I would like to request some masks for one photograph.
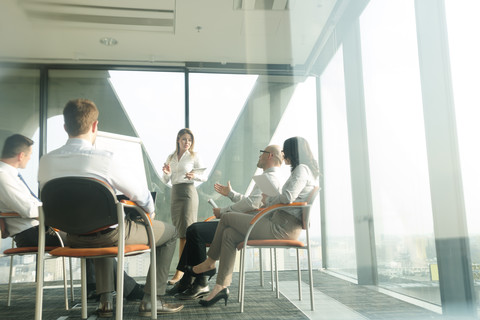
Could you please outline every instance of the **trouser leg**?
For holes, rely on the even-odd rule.
[[[252,216],[241,213],[229,213],[222,216],[209,251],[208,256],[215,260],[220,260],[218,270],[216,283],[223,286],[230,286],[236,255],[236,246],[243,241],[246,233],[249,227]],[[251,239],[274,239],[275,237],[272,231],[272,222],[268,219],[258,221],[251,234]]]
[[[174,254],[177,236],[176,230],[174,226],[157,220],[154,220],[152,225],[155,238],[156,254],[156,261],[157,265],[156,270],[157,284],[157,295],[161,295],[165,294],[166,284],[168,277],[171,262]],[[132,222],[127,222],[130,224],[127,228],[128,232],[126,239],[126,244],[148,244],[148,238],[145,226]],[[146,293],[150,293],[150,274],[153,270],[149,270],[147,275],[146,284],[144,290]]]
[[[115,280],[114,276],[113,269],[114,258],[100,258],[98,259],[93,259],[95,268],[96,288],[97,294],[113,292],[115,287]]]
[[[211,221],[207,222],[199,222],[195,223],[188,227],[186,234],[186,244],[179,262],[176,269],[185,272],[185,266],[188,265],[194,266],[202,262],[206,259],[206,244],[212,242],[216,230],[218,225],[218,221]]]

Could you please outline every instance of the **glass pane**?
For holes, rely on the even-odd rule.
[[[161,174],[163,165],[168,155],[175,150],[176,133],[185,126],[185,106],[184,73],[126,71],[109,71],[111,77],[110,81],[134,129],[143,142],[148,154],[154,165],[157,173]]]
[[[388,2],[375,0],[371,2],[360,18],[367,125],[375,232],[379,284],[391,290],[440,305],[438,282],[433,271],[436,267],[436,258],[426,150],[415,22],[414,1],[397,0]]]
[[[346,111],[345,88],[343,65],[343,51],[340,47],[321,77],[321,96],[323,139],[324,190],[325,198],[326,240],[328,244],[326,261],[328,269],[353,278],[357,278],[353,216],[349,155]]]
[[[190,110],[190,118],[189,116],[190,127],[195,135],[196,139],[196,145],[200,155],[207,168],[206,175],[210,172],[217,159],[249,96],[256,81],[258,76],[254,75],[202,74],[190,74],[189,84]]]
[[[477,78],[480,71],[480,62],[478,58],[480,54],[480,44],[475,40],[480,26],[480,22],[477,18],[480,8],[480,2],[475,0],[457,1],[445,0],[450,55],[456,118],[463,186],[471,253],[471,260],[473,267],[474,282],[477,293],[477,304],[480,304],[478,300],[480,272],[480,214],[480,200],[478,196],[480,188],[480,151],[478,147],[478,138],[480,134],[478,123],[480,119],[480,98],[478,94],[479,86]]]
[[[38,190],[37,177],[39,153],[39,137],[38,133],[39,123],[39,82],[40,74],[38,70],[11,68],[4,68],[0,67],[0,112],[2,115],[0,118],[0,153],[3,148],[4,142],[6,138],[13,134],[22,134],[34,140],[33,151],[31,159],[26,168],[21,170],[22,175],[31,189],[35,192]],[[24,256],[15,259],[14,264],[15,282],[35,282],[35,260],[33,256]],[[9,263],[0,265],[0,283],[8,283],[9,267]],[[3,251],[11,246],[11,240],[8,238],[1,240],[0,250]],[[3,261],[10,261],[4,257]]]
[[[213,188],[213,184],[217,182],[226,185],[227,181],[231,179],[232,187],[239,192],[245,192],[248,185],[244,180],[250,181],[256,167],[256,152],[254,160],[250,161],[242,156],[240,146],[231,153],[225,152],[228,143],[231,148],[233,146],[232,137],[236,135],[242,136],[246,133],[239,131],[239,119],[241,112],[248,112],[247,103],[258,76],[251,75],[211,74],[196,73],[189,75],[189,101],[190,110],[189,125],[195,136],[195,148],[207,170],[205,174],[209,176],[209,180],[199,186],[199,221],[212,215],[212,208],[207,202],[209,198],[213,198],[219,207],[229,205],[230,200],[216,193]],[[231,162],[233,157],[236,162],[244,164],[253,170],[242,171],[242,164],[235,173],[238,178],[229,178]],[[176,140],[173,135],[171,141]],[[222,161],[219,156],[223,157]]]

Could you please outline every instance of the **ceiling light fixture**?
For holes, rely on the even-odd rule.
[[[113,46],[117,45],[118,41],[114,38],[108,37],[104,37],[99,40],[101,44],[105,45],[106,46]]]

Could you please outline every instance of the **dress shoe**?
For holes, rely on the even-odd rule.
[[[100,299],[100,295],[96,293],[96,290],[90,290],[92,291],[87,291],[87,300],[90,301],[99,301]]]
[[[206,286],[202,286],[198,284],[194,283],[190,288],[182,292],[175,295],[175,298],[182,300],[193,300],[202,298],[208,295],[210,291],[209,288],[208,283]]]
[[[137,301],[142,300],[142,299],[144,295],[144,289],[145,285],[137,284],[136,284],[134,288],[132,290],[126,297],[127,300],[130,301]]]
[[[191,266],[187,265],[185,268],[186,272],[195,277],[207,276],[209,277],[208,280],[210,280],[216,273],[216,268],[209,270],[205,272],[201,273],[198,274],[193,271],[193,266]]]
[[[213,305],[220,300],[223,299],[225,300],[225,307],[227,304],[228,299],[229,295],[229,291],[228,288],[225,288],[219,292],[210,300],[201,300],[200,299],[199,304],[205,307],[209,307]]]
[[[162,299],[158,298],[157,299],[157,314],[166,313],[174,313],[179,311],[183,309],[184,305],[180,304],[176,304],[166,303]],[[151,316],[151,301],[144,298],[145,299],[141,301],[141,303],[139,307],[139,314],[140,316],[149,317]]]
[[[190,288],[191,286],[191,282],[193,281],[184,281],[180,280],[170,289],[166,291],[166,294],[169,295],[173,296],[179,293],[181,293]],[[192,280],[191,278],[190,280]]]
[[[113,316],[113,294],[111,293],[102,293],[100,296],[100,301],[98,306],[96,310],[96,312],[100,318],[108,318]]]

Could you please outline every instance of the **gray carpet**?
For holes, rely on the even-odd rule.
[[[265,272],[266,288],[259,287],[259,272],[249,272],[247,276],[246,289],[245,310],[243,314],[239,313],[239,305],[237,297],[238,274],[235,272],[230,292],[230,297],[227,306],[221,301],[209,308],[202,307],[197,301],[184,301],[185,308],[177,314],[159,315],[158,319],[281,319],[309,319],[282,295],[278,300],[270,288],[270,272]],[[434,319],[447,319],[438,314],[373,290],[342,280],[317,270],[314,274],[314,286],[316,290],[340,303],[345,308],[349,308],[367,319],[380,320],[380,319],[399,320],[411,319],[415,320]],[[0,285],[0,320],[34,319],[35,305],[35,284],[31,283],[14,284],[13,291],[12,307],[6,307],[7,284]],[[63,297],[63,287],[44,290],[43,319],[81,319],[80,300],[80,289],[75,287],[76,301],[70,306],[79,306],[68,311],[64,310]],[[138,317],[138,310],[139,302],[124,302],[124,319],[149,319]],[[280,272],[280,281],[296,281],[296,272],[295,271]],[[91,302],[88,306],[89,316],[94,313],[97,303]],[[325,311],[317,307],[316,314],[322,316],[324,320],[329,318]],[[308,282],[307,272],[303,272],[303,281]],[[177,302],[179,301],[170,296],[166,301]],[[138,279],[140,283],[145,279]],[[213,285],[215,277],[210,284]],[[304,299],[310,299],[306,295]]]

